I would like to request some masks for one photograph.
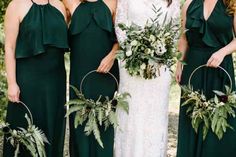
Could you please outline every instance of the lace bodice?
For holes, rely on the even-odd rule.
[[[167,12],[167,19],[178,19],[180,14],[180,4],[179,0],[173,0],[172,4],[168,7],[166,1],[164,0],[118,0],[117,10],[116,21],[115,20],[116,27],[116,31],[118,39],[120,42],[125,39],[125,33],[120,30],[117,25],[120,23],[124,23],[128,25],[128,24],[132,23],[132,22],[141,26],[144,26],[148,19],[150,22],[150,18],[155,18],[155,14],[153,10],[152,9],[154,4],[156,8],[161,8],[162,12],[162,14],[160,18],[160,22],[162,22]],[[181,20],[177,20],[177,22],[179,21]]]

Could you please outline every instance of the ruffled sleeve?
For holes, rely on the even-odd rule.
[[[65,49],[65,51],[69,48],[68,43],[67,30],[67,25],[65,22],[64,17],[61,12],[54,7],[50,5],[41,6],[39,5],[35,5],[33,4],[29,11],[23,20],[20,25],[19,33],[17,38],[16,49],[16,58],[24,58],[34,56],[45,52],[47,47],[50,46]]]

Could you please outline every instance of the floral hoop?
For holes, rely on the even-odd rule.
[[[198,91],[193,90],[192,86],[191,85],[191,81],[194,74],[200,69],[207,66],[206,64],[202,65],[201,65],[195,69],[193,71],[190,75],[187,86],[183,86],[181,87],[183,92],[182,95],[182,99],[184,100],[181,106],[185,106],[187,107],[186,112],[186,114],[190,117],[192,126],[196,133],[197,133],[201,125],[202,125],[203,133],[203,139],[205,139],[210,128],[214,134],[219,138],[217,139],[222,139],[225,132],[226,132],[227,128],[234,129],[228,122],[228,118],[231,117],[235,118],[236,116],[235,109],[236,111],[236,95],[235,91],[231,91],[233,90],[233,84],[231,76],[229,74],[223,67],[219,66],[218,68],[222,70],[228,77],[230,82],[230,86],[225,86],[226,92],[218,91],[214,90],[212,91],[216,94],[213,98],[209,99],[206,98],[206,96]]]
[[[25,114],[25,120],[26,118],[28,124],[27,129],[26,129],[19,127],[18,127],[17,131],[16,129],[12,129],[10,128],[10,124],[6,123],[0,124],[0,131],[4,133],[3,134],[7,136],[7,141],[9,141],[11,145],[15,148],[14,157],[18,157],[18,156],[20,152],[20,146],[24,146],[29,152],[31,156],[35,156],[36,155],[40,157],[46,157],[45,147],[45,143],[49,143],[49,142],[46,136],[43,132],[43,131],[36,127],[33,123],[33,117],[31,112],[27,105],[23,102],[21,101],[17,102],[24,107],[27,111],[28,113]],[[28,117],[28,114],[29,114],[30,117]]]
[[[194,70],[190,75],[188,82],[188,86],[191,87],[191,80],[195,73],[200,69],[205,67],[209,67],[205,64],[201,65],[194,69]],[[224,70],[224,72],[228,77],[230,82],[230,86],[228,87],[230,87],[230,91],[232,91],[232,85],[233,85],[231,77],[229,74],[223,67],[219,66],[217,67],[222,70],[223,72]]]
[[[87,73],[82,79],[80,84],[80,88],[79,91],[76,87],[72,86],[71,87],[74,91],[76,94],[77,98],[69,101],[66,105],[70,107],[69,108],[66,115],[67,118],[70,114],[75,113],[74,122],[74,127],[77,129],[78,125],[82,125],[86,122],[85,126],[84,131],[87,136],[91,135],[93,133],[94,136],[97,141],[102,148],[104,148],[100,133],[99,126],[104,126],[106,131],[109,126],[113,126],[113,128],[117,128],[119,124],[116,112],[117,109],[120,109],[124,111],[128,114],[129,108],[127,98],[130,97],[129,93],[123,92],[125,93],[121,93],[115,92],[115,93],[112,99],[108,99],[110,98],[108,96],[104,96],[106,100],[102,101],[101,100],[102,96],[101,94],[97,100],[89,99],[87,99],[84,95],[82,90],[84,81],[89,75],[93,73],[97,73],[97,71],[96,70],[92,70]],[[105,74],[109,75],[115,80],[117,88],[118,90],[119,84],[119,83],[117,79],[112,73],[109,72]]]

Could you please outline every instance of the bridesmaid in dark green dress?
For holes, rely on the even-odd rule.
[[[183,72],[182,70],[181,63],[178,63],[176,78],[178,82],[183,85],[186,85],[191,74],[194,69],[203,64],[207,64],[209,67],[198,70],[194,75],[191,82],[194,89],[203,91],[207,98],[210,98],[214,95],[212,90],[217,90],[224,91],[224,85],[229,85],[229,79],[224,72],[217,68],[220,64],[229,73],[233,81],[233,90],[235,90],[234,72],[232,56],[232,52],[236,50],[236,40],[234,39],[233,30],[236,25],[234,14],[235,10],[229,3],[233,3],[233,1],[213,0],[188,0],[183,7],[183,26],[187,29],[186,33],[182,35],[179,45],[179,50],[182,52],[186,52],[184,58],[187,65],[183,67]],[[219,140],[216,135],[210,131],[203,142],[202,128],[200,128],[198,133],[196,134],[191,125],[190,119],[186,114],[186,107],[181,107],[180,111],[179,124],[178,146],[177,157],[232,157],[236,156],[236,131],[228,129],[222,140]],[[236,119],[230,117],[229,122],[236,130]]]
[[[21,1],[14,0],[10,4],[7,10],[5,21],[6,45],[6,63],[8,83],[8,95],[11,102],[9,102],[6,121],[11,124],[11,128],[22,127],[26,127],[27,123],[24,117],[26,111],[22,105],[16,102],[23,101],[29,108],[33,115],[35,125],[39,127],[46,135],[50,143],[46,145],[46,153],[47,157],[63,157],[65,122],[64,117],[65,111],[64,106],[66,98],[66,76],[64,64],[64,53],[67,48],[68,50],[67,33],[67,25],[64,17],[65,13],[65,9],[63,5],[60,1],[56,0],[45,1],[41,0],[33,1],[29,0]],[[14,149],[5,138],[3,154],[4,157],[14,157]],[[21,148],[19,156],[22,157],[26,157],[30,156],[25,148]]]
[[[116,5],[114,0],[109,0],[105,1],[101,0],[79,2],[77,1],[71,4],[69,0],[64,2],[72,14],[71,22],[69,30],[69,37],[71,52],[70,84],[78,88],[79,88],[82,78],[89,72],[96,69],[98,73],[93,73],[86,78],[83,84],[83,92],[87,98],[96,99],[101,95],[112,98],[117,87],[113,78],[106,73],[109,71],[119,80],[118,62],[115,59],[115,54],[118,47],[115,36],[113,24],[113,15],[115,12],[115,7]],[[99,146],[93,135],[86,136],[84,132],[84,126],[74,127],[74,116],[70,116],[70,157],[113,157],[114,131],[112,127],[105,131],[103,127],[100,128],[101,132],[101,137],[104,144],[104,149]],[[76,98],[75,94],[71,89],[70,94],[70,99]],[[77,6],[74,8],[69,6]]]

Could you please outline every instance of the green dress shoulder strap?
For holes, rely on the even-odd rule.
[[[186,25],[187,33],[185,34],[191,33],[192,29],[196,31],[202,35],[202,40],[207,46],[212,47],[221,47],[226,45],[232,40],[233,36],[233,26],[232,28],[233,17],[227,13],[227,9],[223,1],[224,0],[218,0],[214,8],[214,9],[208,19],[204,19],[203,10],[204,0],[193,0],[189,6],[187,12],[187,16]]]
[[[37,55],[41,53],[44,53],[47,46],[51,46],[64,49],[68,49],[68,36],[67,38],[68,30],[67,25],[64,18],[63,14],[56,8],[49,3],[42,5],[37,4],[32,1],[33,3],[31,7],[26,15],[20,24],[19,29],[19,33],[17,38],[16,49],[16,58],[22,58],[29,57]]]
[[[104,0],[98,0],[94,2],[86,2],[82,3],[77,7],[72,16],[71,23],[69,29],[70,35],[75,35],[80,33],[84,31],[93,19],[94,21],[95,19],[96,24],[101,28],[108,32],[113,34],[114,36],[114,26],[112,20],[112,15],[110,10],[107,5],[102,1]]]

